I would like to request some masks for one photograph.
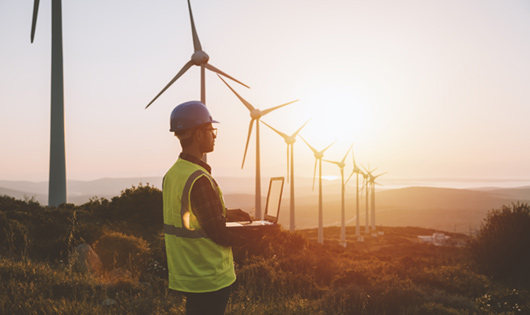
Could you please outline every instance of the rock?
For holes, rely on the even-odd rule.
[[[82,243],[74,249],[72,253],[69,258],[72,265],[76,270],[81,271],[87,271],[92,274],[100,273],[103,267],[102,261],[96,252],[92,248],[88,243]]]

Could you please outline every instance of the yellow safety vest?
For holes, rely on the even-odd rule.
[[[163,196],[164,228],[169,277],[169,288],[184,292],[192,292],[196,293],[217,291],[232,284],[236,278],[234,268],[232,251],[231,247],[220,246],[208,237],[202,229],[191,206],[190,197],[191,190],[196,180],[205,176],[210,182],[214,190],[218,192],[223,208],[223,215],[225,215],[225,207],[221,191],[213,179],[205,169],[194,163],[179,158],[166,174],[163,183]]]

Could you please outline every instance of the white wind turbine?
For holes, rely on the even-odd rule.
[[[353,168],[352,172],[348,178],[346,182],[347,183],[350,179],[351,177],[355,172],[356,176],[356,236],[358,241],[362,240],[361,239],[360,230],[360,204],[359,183],[359,175],[363,173],[356,163],[353,150],[352,151],[353,164]]]
[[[239,81],[218,69],[212,65],[208,63],[210,57],[202,49],[201,43],[200,43],[195,26],[191,8],[190,1],[188,0],[188,5],[191,24],[193,41],[194,48],[194,52],[191,57],[191,60],[186,63],[182,68],[175,76],[159,93],[146,107],[147,108],[162,94],[180,77],[190,68],[194,65],[201,67],[201,102],[206,105],[205,78],[205,68],[216,73],[224,76],[248,88],[248,86]]]
[[[52,58],[51,63],[51,112],[50,135],[50,160],[49,183],[48,206],[57,206],[67,201],[66,173],[65,152],[64,107],[64,90],[63,67],[62,30],[62,5],[61,0],[52,0],[52,31],[51,54]],[[35,32],[39,6],[39,0],[34,0],[34,7],[31,32],[31,43],[33,43]]]
[[[329,147],[335,143],[335,141],[329,145],[324,149],[322,151],[318,151],[310,145],[304,138],[300,136],[300,137],[308,146],[313,152],[315,157],[315,162],[313,182],[313,191],[314,189],[315,180],[317,164],[319,165],[319,211],[318,216],[319,214],[318,231],[318,243],[323,244],[324,240],[323,235],[323,214],[322,191],[322,160],[324,153]]]
[[[294,144],[296,141],[296,137],[302,129],[309,121],[305,123],[294,133],[290,136],[272,127],[263,121],[260,121],[267,126],[279,135],[284,139],[287,145],[287,181],[289,181],[289,167],[291,172],[290,175],[291,179],[290,184],[290,230],[293,231],[295,230],[295,212],[294,189]],[[289,150],[290,152],[290,162],[289,159]]]
[[[344,247],[346,247],[346,243],[345,222],[345,186],[344,173],[345,161],[347,156],[352,148],[353,144],[348,150],[343,158],[340,162],[335,161],[325,160],[323,161],[328,162],[336,165],[339,167],[341,176],[341,240],[340,244]]]
[[[376,175],[372,175],[373,171],[368,173],[369,177],[368,181],[369,185],[368,186],[371,190],[371,230],[374,232],[376,230],[375,223],[376,218],[375,217],[375,186],[376,184],[380,185],[374,181],[379,177],[387,173],[387,172]]]
[[[365,233],[368,234],[369,232],[369,191],[368,186],[369,174],[361,171],[361,175],[363,176],[363,186],[361,190],[361,194],[363,189],[366,189],[366,201],[365,212],[366,210],[365,217]]]
[[[255,218],[262,219],[261,206],[261,184],[260,161],[260,145],[259,122],[262,117],[267,114],[275,110],[295,102],[299,100],[292,101],[281,105],[279,105],[262,111],[254,107],[248,102],[244,99],[220,76],[219,77],[237,97],[245,106],[250,112],[251,120],[249,125],[249,129],[242,164],[242,169],[244,166],[245,160],[248,147],[254,123],[256,121],[256,162],[255,205]]]

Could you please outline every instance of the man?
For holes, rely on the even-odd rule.
[[[213,152],[217,131],[211,124],[219,122],[213,120],[206,107],[200,101],[191,101],[179,105],[171,112],[170,129],[180,140],[182,151],[178,159],[165,175],[163,182],[163,195],[164,227],[169,276],[169,288],[182,292],[186,297],[186,314],[224,314],[230,293],[230,287],[236,279],[231,246],[245,243],[245,239],[238,235],[231,233],[226,227],[226,220],[233,221],[251,220],[249,214],[239,209],[229,210],[225,207],[221,191],[211,174],[211,167],[202,160],[205,153]]]

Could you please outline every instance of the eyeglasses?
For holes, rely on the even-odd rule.
[[[210,131],[214,137],[217,137],[217,133],[218,129],[216,128],[207,128],[204,130]]]

